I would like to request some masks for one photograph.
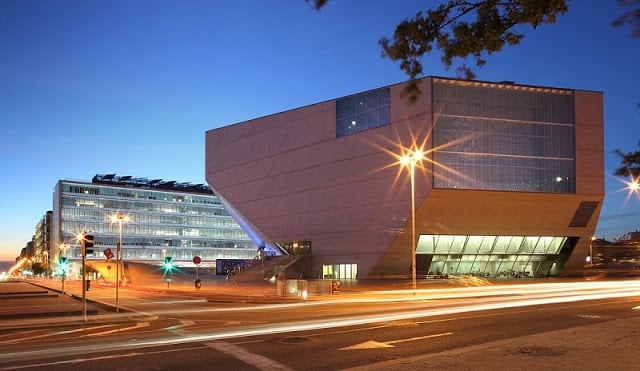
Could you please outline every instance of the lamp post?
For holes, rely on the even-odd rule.
[[[591,238],[589,249],[589,256],[590,266],[593,267],[593,243],[597,237],[593,236]]]
[[[81,238],[80,242],[81,246],[82,271],[81,276],[82,274],[82,293],[83,313],[83,317],[86,322],[88,320],[87,316],[86,293],[87,289],[86,270],[86,255],[87,241],[88,239],[86,231],[80,234]]]
[[[122,227],[123,223],[130,221],[128,215],[116,213],[116,214],[109,216],[112,223],[117,222],[119,227],[119,240],[118,245],[116,251],[116,298],[115,300],[116,312],[119,312],[119,288],[121,279],[120,264],[122,253]]]
[[[420,162],[424,157],[423,151],[418,149],[419,150],[412,150],[402,156],[400,162],[403,166],[407,166],[410,172],[411,194],[411,216],[412,234],[411,257],[411,265],[412,285],[415,295],[416,285],[416,239],[415,216],[415,169],[416,163]]]

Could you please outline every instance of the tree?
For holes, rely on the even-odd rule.
[[[624,7],[631,8],[613,22],[613,26],[619,26],[627,24],[631,25],[632,29],[632,37],[640,38],[640,0],[619,0],[619,6]],[[640,177],[640,150],[626,153],[619,149],[614,152],[621,158],[621,166],[615,170],[614,175],[630,177],[637,181]]]
[[[632,8],[626,12],[621,16],[614,21],[613,24],[615,26],[621,26],[627,24],[631,25],[632,29],[632,37],[640,38],[640,0],[619,0],[618,2],[621,7]]]
[[[634,152],[630,152],[626,153],[618,149],[614,152],[621,158],[621,166],[615,170],[614,175],[619,176],[630,176],[637,180],[640,175],[640,149]]]
[[[447,68],[451,67],[456,58],[464,60],[471,56],[477,68],[486,64],[486,56],[499,51],[506,45],[518,45],[525,36],[516,27],[528,24],[535,28],[542,24],[555,22],[557,15],[566,13],[567,9],[567,0],[518,0],[510,1],[488,0],[480,1],[450,0],[434,9],[430,9],[425,12],[419,11],[414,17],[406,19],[397,25],[392,39],[384,37],[379,40],[384,56],[400,63],[400,67],[411,79],[405,91],[409,100],[414,103],[420,94],[416,78],[423,74],[422,56],[431,52],[436,48],[442,51],[442,61]],[[458,73],[469,79],[476,77],[473,70],[464,63],[458,69]],[[313,0],[316,10],[324,7],[329,0]]]
[[[523,39],[522,27],[529,26],[536,28],[541,25],[555,23],[557,17],[568,11],[568,0],[448,0],[436,8],[420,11],[413,18],[408,18],[398,24],[391,39],[384,37],[379,40],[382,50],[382,55],[400,63],[400,68],[411,78],[405,92],[410,102],[415,102],[420,94],[416,78],[423,74],[422,56],[438,48],[442,53],[442,61],[447,68],[451,67],[456,59],[462,60],[462,64],[457,68],[458,74],[470,80],[475,77],[474,70],[463,61],[472,58],[476,68],[486,65],[486,57],[493,53],[501,51],[504,46],[518,45]],[[632,8],[613,22],[615,26],[630,24],[633,29],[633,37],[640,37],[640,0],[619,0],[620,6]],[[330,0],[304,0],[312,3],[317,10],[325,7]]]

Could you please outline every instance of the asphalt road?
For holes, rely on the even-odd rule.
[[[126,369],[146,370],[171,369],[266,369],[327,370],[357,367],[392,369],[396,366],[406,369],[405,361],[417,357],[450,353],[459,350],[498,344],[503,351],[513,345],[515,354],[522,351],[539,365],[565,358],[567,350],[557,346],[524,348],[519,344],[527,337],[584,329],[628,321],[638,324],[640,299],[637,285],[617,287],[593,283],[582,288],[578,284],[509,286],[491,288],[445,289],[421,291],[417,293],[373,292],[324,300],[273,303],[217,302],[203,298],[157,292],[137,292],[123,289],[122,293],[128,305],[125,312],[94,315],[87,321],[52,318],[48,324],[38,321],[17,326],[9,326],[12,321],[0,321],[0,369],[30,368],[99,370]],[[466,369],[478,369],[479,361],[471,358]],[[433,364],[440,358],[430,358],[427,364]],[[570,338],[566,342],[570,344],[581,339]],[[109,296],[109,290],[104,289],[104,300]],[[603,331],[603,341],[608,340],[607,333]],[[93,292],[92,297],[100,297],[101,293]]]

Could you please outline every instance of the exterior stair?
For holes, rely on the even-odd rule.
[[[260,259],[251,260],[244,269],[233,275],[232,279],[239,281],[260,281],[263,279],[270,279],[276,276],[292,265],[300,259],[306,257],[306,255],[285,255],[281,256],[268,256],[264,258],[264,267],[261,263]],[[264,276],[262,275],[264,271]]]

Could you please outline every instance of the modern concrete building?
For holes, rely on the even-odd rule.
[[[109,218],[114,215],[127,215],[128,221],[122,224],[122,259],[127,262],[136,262],[160,265],[166,257],[171,257],[178,266],[193,266],[193,257],[200,256],[203,266],[213,266],[218,258],[248,259],[257,256],[257,248],[229,215],[208,186],[201,184],[181,183],[156,179],[137,178],[108,174],[94,176],[91,182],[59,180],[54,190],[52,221],[52,262],[57,263],[60,256],[67,256],[70,262],[81,260],[81,246],[75,238],[76,233],[87,232],[95,236],[95,246],[92,254],[87,254],[87,261],[103,262],[107,260],[103,252],[107,248],[115,254],[120,235],[119,224]]]
[[[416,103],[410,103],[402,94],[406,84],[398,84],[339,98],[208,131],[206,135],[206,180],[219,198],[257,245],[277,254],[307,256],[295,264],[309,276],[331,278],[410,277],[412,261],[412,196],[409,168],[398,160],[411,151],[422,150],[427,158],[415,162],[416,265],[418,274],[468,274],[492,277],[527,277],[552,275],[584,266],[604,196],[603,120],[603,93],[590,91],[428,77],[418,81],[422,93]]]

